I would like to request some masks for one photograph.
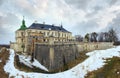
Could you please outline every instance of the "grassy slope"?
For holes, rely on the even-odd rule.
[[[110,59],[107,59],[106,65],[104,67],[92,72],[88,73],[89,74],[85,77],[88,78],[120,78],[120,57],[114,57]],[[0,77],[4,78],[8,78],[9,74],[7,74],[4,72],[4,68],[3,70],[5,63],[6,65],[6,60],[8,60],[9,56],[9,51],[5,49],[3,49],[1,53],[0,51],[0,60],[2,60],[2,62],[0,62]],[[72,67],[76,64],[74,63],[78,63],[84,60],[86,56],[83,56],[82,59],[76,59],[76,61],[69,63],[68,66]],[[24,67],[23,65],[22,67]],[[74,65],[71,65],[72,64]]]
[[[107,59],[106,65],[104,67],[97,70],[89,73],[86,77],[87,78],[120,78],[120,57],[114,57],[110,59]]]

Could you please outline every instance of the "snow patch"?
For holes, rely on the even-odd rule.
[[[35,66],[46,71],[47,71],[49,70],[42,65],[35,59],[34,60],[33,64],[32,62],[33,66]]]
[[[33,63],[29,60],[31,60],[31,56],[18,55],[21,63],[22,63],[30,67],[31,68],[33,68],[33,66],[37,67],[43,70],[47,71],[49,70],[42,65],[41,65],[35,58]]]
[[[11,78],[11,76],[15,76],[15,78],[25,77],[25,78],[29,77],[30,78],[84,78],[84,77],[88,72],[96,70],[99,68],[104,67],[102,66],[106,64],[104,62],[106,61],[103,59],[112,58],[113,56],[117,56],[120,57],[120,51],[119,53],[120,49],[120,46],[117,47],[111,48],[112,49],[102,50],[97,50],[90,52],[85,55],[88,55],[89,56],[85,61],[79,64],[71,69],[67,71],[54,74],[50,74],[36,73],[32,72],[34,73],[27,73],[19,70],[14,67],[14,51],[12,50],[10,50],[10,56],[8,61],[6,65],[4,67],[4,71],[5,69],[6,73],[9,73]]]
[[[19,58],[20,62],[31,68],[32,68],[32,66],[30,62],[28,61],[30,60],[23,57],[25,56],[19,55]]]

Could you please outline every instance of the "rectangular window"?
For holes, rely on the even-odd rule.
[[[57,37],[57,33],[55,31],[55,37]]]
[[[21,42],[23,42],[23,39],[21,39]]]
[[[45,32],[43,32],[44,37],[45,36]]]
[[[24,34],[25,33],[21,32],[21,36],[24,36]]]
[[[49,36],[49,32],[47,32],[47,36]]]

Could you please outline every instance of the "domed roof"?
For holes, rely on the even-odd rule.
[[[23,17],[22,24],[19,30],[26,30],[27,28],[25,24],[25,21]]]

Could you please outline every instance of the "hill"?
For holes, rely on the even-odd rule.
[[[46,74],[42,73],[30,72],[21,71],[15,68],[14,63],[14,58],[15,54],[13,50],[10,50],[10,55],[9,59],[7,63],[4,67],[4,71],[7,73],[9,73],[10,77],[14,77],[16,78],[20,77],[27,78],[27,77],[32,78],[84,78],[87,73],[97,70],[103,67],[104,67],[106,60],[106,59],[111,58],[114,56],[116,57],[120,57],[120,46],[116,47],[110,49],[102,50],[97,50],[90,52],[85,55],[88,55],[89,56],[86,60],[72,68],[72,69],[62,72],[61,72],[54,74]]]

